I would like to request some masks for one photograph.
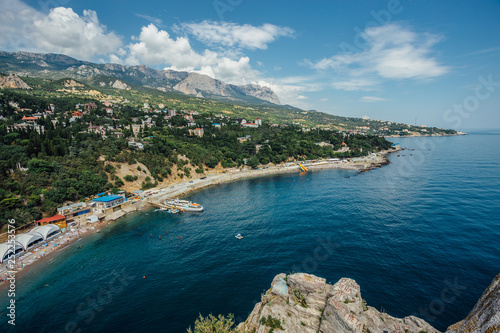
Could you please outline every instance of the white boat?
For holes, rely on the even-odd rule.
[[[181,211],[192,212],[202,212],[204,208],[200,204],[194,203],[190,201],[184,200],[174,199],[176,200],[169,200],[165,202],[165,206],[177,209]]]
[[[237,234],[235,237],[238,239],[242,239],[244,237],[240,235],[242,234]]]

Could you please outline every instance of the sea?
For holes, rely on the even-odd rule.
[[[186,332],[199,316],[233,314],[237,323],[245,320],[278,273],[304,272],[314,274],[334,283],[343,277],[353,278],[361,287],[361,295],[370,306],[396,317],[415,315],[427,321],[441,331],[465,317],[500,270],[500,131],[482,131],[463,136],[396,138],[388,139],[408,149],[389,155],[390,164],[361,174],[345,170],[314,170],[242,180],[197,191],[185,198],[204,205],[203,213],[170,214],[150,209],[129,215],[101,231],[88,236],[26,271],[16,280],[15,327],[7,324],[9,298],[5,289],[0,292],[0,332]]]

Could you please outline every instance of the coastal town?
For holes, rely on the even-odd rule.
[[[358,172],[366,171],[372,168],[387,164],[386,154],[402,150],[398,145],[393,145],[390,150],[370,155],[366,157],[341,160],[337,158],[319,160],[290,162],[279,166],[274,166],[257,169],[247,168],[243,169],[233,168],[227,169],[220,173],[216,173],[174,185],[143,190],[138,190],[128,193],[121,191],[114,195],[109,192],[99,193],[84,201],[58,207],[56,215],[45,218],[25,224],[14,232],[16,236],[11,239],[9,231],[0,235],[0,283],[5,281],[11,273],[21,271],[33,263],[89,234],[97,232],[102,228],[130,213],[153,207],[172,207],[172,200],[186,195],[192,192],[206,187],[253,177],[259,177],[281,173],[307,172],[307,170],[332,169],[352,170]],[[15,266],[9,267],[8,262],[14,258]],[[186,210],[177,205],[177,212],[182,212]]]
[[[150,207],[164,208],[166,200],[176,199],[200,188],[251,177],[328,168],[352,170],[362,172],[387,163],[386,154],[401,149],[397,143],[392,144],[381,136],[398,133],[415,135],[448,134],[433,128],[429,133],[425,126],[414,126],[383,121],[372,121],[366,116],[358,120],[351,120],[353,125],[342,130],[330,129],[320,124],[313,128],[299,121],[274,122],[270,119],[241,117],[216,107],[211,112],[199,105],[190,109],[186,103],[173,104],[171,99],[151,96],[144,102],[135,97],[127,98],[118,93],[104,94],[72,79],[53,81],[24,78],[34,86],[28,86],[19,76],[11,75],[3,79],[4,88],[0,94],[0,129],[3,139],[0,154],[5,157],[3,188],[0,198],[3,216],[14,221],[12,225],[0,224],[0,278],[4,279],[11,270],[21,270],[37,260],[117,220],[127,214]],[[12,256],[19,258],[14,268],[3,265]],[[179,211],[178,207],[171,206],[173,212]]]

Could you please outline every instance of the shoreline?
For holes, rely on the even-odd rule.
[[[409,135],[388,135],[383,137],[386,138],[402,138],[421,137],[435,137],[454,136],[459,136],[468,135],[468,133],[462,132],[461,133],[451,134],[429,134]]]
[[[241,180],[288,173],[299,172],[297,164],[262,167],[258,169],[226,169],[214,175],[202,174],[200,178],[191,179],[172,185],[153,188],[145,191],[146,195],[142,198],[137,200],[133,199],[127,201],[127,206],[121,210],[107,215],[103,221],[98,223],[81,223],[86,220],[79,218],[79,226],[69,230],[34,250],[16,259],[16,265],[20,262],[24,265],[12,275],[16,280],[21,278],[28,272],[30,267],[37,267],[48,261],[61,251],[67,248],[78,240],[83,239],[88,235],[96,233],[121,218],[131,213],[151,208],[153,204],[169,199],[179,198],[190,194],[196,191],[209,187]],[[358,171],[357,174],[368,171],[374,168],[378,168],[389,163],[386,155],[403,150],[399,148],[377,152],[371,155],[358,158],[353,158],[344,162],[330,163],[322,161],[305,165],[310,170],[332,169]],[[5,279],[9,274],[3,263],[0,269],[0,278],[4,279],[0,284],[0,291],[4,291],[9,285]]]

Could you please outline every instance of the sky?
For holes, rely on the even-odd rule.
[[[500,128],[500,0],[469,1],[457,0],[429,1],[405,0],[366,1],[350,0],[339,1],[321,0],[310,1],[288,0],[198,0],[180,1],[164,0],[122,1],[112,0],[0,0],[0,50],[60,53],[79,59],[102,63],[112,62],[128,65],[146,65],[158,69],[170,69],[198,72],[232,84],[258,84],[272,88],[284,104],[350,117],[362,117],[461,130]]]

